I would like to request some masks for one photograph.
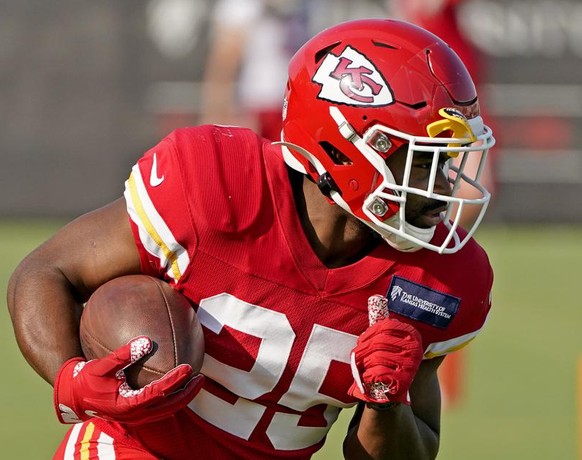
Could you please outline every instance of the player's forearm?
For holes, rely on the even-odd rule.
[[[57,269],[51,269],[42,263],[42,259],[33,253],[21,263],[9,281],[7,301],[18,345],[25,358],[38,374],[52,385],[57,372],[62,363],[72,356],[82,355],[78,338],[78,325],[81,305],[75,300],[69,284],[64,276]]]
[[[344,455],[347,460],[373,459],[400,460],[435,460],[438,450],[439,434],[420,419],[415,416],[410,406],[402,404],[397,404],[392,408],[382,411],[369,408],[364,409],[359,424],[352,428],[344,443]]]

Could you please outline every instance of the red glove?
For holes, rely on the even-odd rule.
[[[351,356],[351,364],[354,382],[348,392],[352,396],[364,401],[374,403],[400,402],[410,404],[408,392],[423,357],[422,339],[419,332],[412,326],[394,319],[388,319],[387,300],[381,296],[372,296],[369,301],[369,310],[371,326],[359,337]]]
[[[137,337],[104,358],[87,361],[79,357],[71,359],[64,363],[58,372],[54,387],[54,403],[60,423],[76,423],[87,420],[92,417],[99,417],[107,420],[125,423],[146,423],[170,416],[179,409],[187,405],[200,390],[205,377],[201,375],[194,376],[191,366],[186,364],[179,365],[157,380],[140,389],[134,390],[126,383],[123,369],[150,353],[153,349],[151,340],[146,337]]]

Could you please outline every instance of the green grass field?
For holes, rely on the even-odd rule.
[[[582,227],[532,226],[518,227],[484,227],[477,236],[490,255],[496,274],[493,310],[487,327],[468,349],[464,399],[460,405],[443,413],[442,439],[439,460],[481,460],[502,459],[521,460],[576,459],[576,364],[582,349],[582,339],[579,330],[582,323],[582,306],[577,292],[582,283]],[[0,332],[1,336],[0,361],[4,363],[0,386],[0,458],[26,460],[49,459],[65,430],[53,416],[51,388],[28,367],[17,348],[6,308],[0,309]],[[5,293],[7,279],[19,260],[57,228],[57,223],[0,223],[0,286]],[[341,442],[350,413],[344,413],[331,431],[326,447],[314,457],[318,460],[341,459]]]

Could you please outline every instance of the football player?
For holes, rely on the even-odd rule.
[[[61,423],[74,423],[54,458],[185,459],[308,459],[322,446],[341,409],[359,405],[344,442],[345,458],[434,459],[439,447],[440,400],[437,368],[447,354],[466,345],[480,332],[489,311],[493,273],[485,253],[471,237],[477,224],[466,232],[458,224],[466,206],[479,206],[481,218],[490,198],[476,175],[465,175],[463,167],[470,155],[487,151],[495,141],[479,114],[479,103],[472,80],[460,59],[436,36],[405,22],[377,19],[350,21],[325,30],[306,43],[291,60],[284,104],[281,141],[274,144],[245,128],[210,125],[176,130],[144,155],[133,167],[122,198],[73,221],[24,259],[10,279],[9,304],[17,340],[29,364],[54,387],[55,408]],[[103,359],[84,361],[77,332],[83,304],[97,287],[117,276],[141,273],[161,277],[193,301],[204,329],[206,354],[200,377],[187,366],[180,366],[140,391],[127,391],[121,370],[151,349],[130,343]],[[478,196],[469,200],[456,195],[462,182],[474,188]],[[450,219],[453,205],[459,211]]]

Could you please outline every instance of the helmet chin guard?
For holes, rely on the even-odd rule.
[[[329,199],[370,227],[396,249],[409,252],[424,248],[444,254],[459,251],[472,236],[482,219],[490,199],[490,193],[479,183],[489,151],[495,142],[491,132],[479,115],[479,104],[473,82],[461,60],[442,40],[421,28],[402,21],[375,19],[347,22],[323,31],[305,44],[289,63],[289,77],[283,110],[283,127],[281,141],[284,159],[291,168],[308,175],[318,184],[325,184],[324,193]],[[415,226],[410,222],[431,224],[437,221],[437,214],[413,208],[423,205],[421,196],[445,209],[439,216],[448,232],[441,241],[441,234],[435,239],[436,224],[426,228]],[[458,230],[460,220],[467,209],[479,207],[477,220],[464,237]],[[396,164],[389,159],[396,151],[405,155],[403,169],[389,170]],[[420,157],[427,172],[420,182],[417,166]],[[461,187],[471,189],[471,198],[461,197]],[[468,167],[468,160],[476,157],[478,168]],[[445,176],[450,184],[447,190]]]

